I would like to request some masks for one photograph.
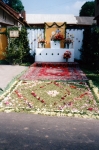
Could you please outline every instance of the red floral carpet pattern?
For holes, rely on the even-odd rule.
[[[74,80],[87,80],[87,78],[85,74],[84,75],[83,71],[79,70],[81,69],[79,68],[77,63],[33,63],[35,64],[31,65],[27,72],[19,79],[26,80],[68,80],[66,81],[71,80],[69,81]]]

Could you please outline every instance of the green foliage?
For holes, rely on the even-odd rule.
[[[90,44],[91,38],[91,28],[86,28],[83,33],[83,43],[82,47],[80,51],[81,51],[81,58],[84,64],[89,64],[87,63],[91,61],[88,59],[90,59],[89,54],[91,51],[90,52],[91,46],[91,42]]]
[[[80,11],[79,16],[95,16],[95,2],[93,1],[89,2],[87,2],[82,6]]]
[[[12,30],[18,30],[18,28],[16,27],[11,27],[13,28],[9,28],[7,32],[8,40],[8,46],[5,53],[4,54],[6,58],[5,57],[6,61],[7,61],[11,64],[20,64],[30,62],[31,58],[29,51],[30,51],[28,38],[27,37],[27,31],[25,27],[22,27],[20,32],[19,30],[19,37],[17,38],[10,38],[9,36],[9,32]]]
[[[1,0],[5,3],[8,4],[9,0]]]
[[[97,102],[99,103],[99,89],[98,91],[99,87],[99,74],[97,74],[94,70],[90,69],[83,67],[85,68],[81,68],[84,72],[86,75],[88,79],[88,81],[87,81],[90,88]]]
[[[92,68],[99,72],[99,28],[95,26],[92,26],[92,27],[85,29],[84,34],[83,43],[82,47],[80,51],[81,51],[81,58],[84,64],[88,66],[90,67],[88,68]]]
[[[23,9],[24,11],[24,7],[21,1],[22,0],[1,0],[8,5],[16,11],[20,13]]]

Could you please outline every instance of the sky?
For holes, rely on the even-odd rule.
[[[81,8],[84,3],[90,1],[95,1],[93,0],[21,0],[27,14],[72,14],[76,16],[79,16],[79,12]]]

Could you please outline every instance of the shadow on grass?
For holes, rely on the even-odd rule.
[[[92,81],[94,85],[95,86],[99,88],[99,74],[97,73],[93,70],[86,68],[81,68],[86,75],[89,80],[93,80]]]

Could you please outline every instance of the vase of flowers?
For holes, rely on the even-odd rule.
[[[70,48],[69,47],[72,42],[73,45],[73,40],[70,38],[66,38],[68,39],[65,39],[64,43],[66,44],[66,48]]]
[[[65,61],[68,62],[68,59],[71,58],[71,52],[70,51],[66,51],[63,55],[63,58],[67,60]]]
[[[61,32],[58,28],[58,30],[55,31],[57,32],[53,32],[52,36],[51,34],[51,38],[50,45],[51,43],[51,48],[60,48],[60,41],[64,40],[64,38],[62,34],[59,32]]]
[[[44,46],[46,42],[44,39],[40,39],[42,40],[39,40],[38,45],[39,43],[39,48],[44,48]]]

